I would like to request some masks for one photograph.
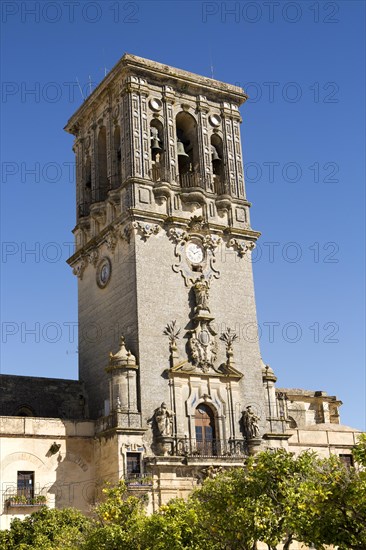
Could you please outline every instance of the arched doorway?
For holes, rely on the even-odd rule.
[[[211,408],[205,404],[201,404],[196,408],[195,415],[195,432],[197,453],[202,456],[213,456],[217,455],[217,446],[214,414]]]

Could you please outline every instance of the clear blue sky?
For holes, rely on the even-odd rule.
[[[90,77],[95,86],[126,51],[198,73],[243,86],[252,98],[242,107],[242,133],[248,198],[252,203],[252,226],[261,232],[254,270],[263,359],[271,365],[278,377],[278,386],[324,390],[343,399],[342,423],[365,429],[365,326],[364,265],[365,85],[365,2],[316,2],[166,2],[82,2],[13,2],[2,0],[2,14],[2,264],[2,373],[77,378],[77,342],[71,327],[77,322],[77,282],[66,262],[73,239],[71,232],[75,221],[72,139],[62,128],[83,100],[74,82],[77,76],[85,95]]]

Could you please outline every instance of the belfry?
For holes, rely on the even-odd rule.
[[[76,201],[75,252],[68,261],[78,281],[79,346],[79,381],[57,380],[2,376],[1,433],[2,477],[9,483],[3,491],[2,527],[7,527],[11,513],[25,514],[10,503],[12,494],[23,490],[24,474],[31,481],[32,495],[44,495],[49,506],[73,506],[86,510],[94,501],[104,481],[116,482],[122,477],[148,493],[150,512],[174,496],[185,496],[210,472],[243,464],[244,457],[264,449],[282,447],[298,452],[311,447],[325,454],[336,453],[351,461],[356,430],[340,425],[338,410],[341,402],[321,391],[277,389],[275,372],[262,361],[259,345],[251,256],[260,233],[250,225],[250,204],[246,198],[241,144],[239,107],[248,99],[244,91],[237,87],[126,53],[70,119],[64,129],[75,137],[73,148],[76,160]]]
[[[278,415],[273,383],[270,379],[270,392],[265,391],[263,365],[255,332],[257,322],[250,255],[260,234],[250,226],[249,204],[245,194],[240,132],[239,106],[248,98],[240,88],[126,54],[115,68],[67,123],[66,130],[74,134],[77,175],[77,224],[75,229],[76,251],[69,262],[78,278],[80,327],[91,325],[96,326],[96,337],[91,342],[80,336],[80,374],[89,397],[89,415],[97,420],[101,437],[106,429],[114,435],[116,446],[125,449],[126,464],[132,463],[131,448],[137,470],[153,462],[155,470],[175,469],[178,457],[194,456],[192,469],[187,464],[187,476],[192,475],[197,457],[240,462],[245,454],[254,452],[264,444],[271,446],[289,438]],[[133,367],[103,368],[108,352],[115,349],[120,335],[134,360]],[[243,412],[253,408],[258,427],[253,438]],[[163,428],[162,402],[169,428]],[[136,466],[136,448],[141,453]]]

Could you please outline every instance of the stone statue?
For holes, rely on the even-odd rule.
[[[210,311],[208,304],[209,295],[208,292],[209,286],[209,282],[206,280],[204,275],[202,274],[199,279],[196,280],[193,286],[196,302],[196,306],[195,311],[203,310]]]
[[[175,415],[175,413],[167,408],[165,401],[154,411],[154,419],[156,424],[157,432],[159,436],[169,437],[173,437],[173,418]]]
[[[248,439],[255,439],[259,438],[259,427],[258,423],[261,419],[251,410],[251,406],[246,406],[246,410],[242,411],[242,422],[245,434]]]

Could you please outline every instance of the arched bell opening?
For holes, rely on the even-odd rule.
[[[216,422],[214,412],[210,406],[204,403],[199,404],[195,410],[195,443],[197,454],[204,456],[217,456],[219,453]]]
[[[177,152],[178,162],[178,168],[180,179],[182,186],[192,186],[191,180],[189,175],[193,173],[198,174],[199,170],[198,144],[197,131],[197,123],[193,116],[186,112],[180,112],[176,117]]]
[[[98,148],[98,181],[97,188],[93,192],[93,202],[97,202],[105,200],[108,188],[107,161],[106,127],[102,126],[99,131],[97,144]]]
[[[211,137],[211,158],[212,168],[214,187],[216,193],[220,193],[224,177],[223,149],[223,143],[221,137],[214,133]]]
[[[88,153],[85,158],[84,167],[84,174],[81,191],[79,196],[78,213],[78,218],[79,218],[89,215],[89,209],[91,202],[92,191],[91,164],[91,158]]]
[[[164,133],[162,124],[158,119],[153,119],[150,124],[150,155],[152,170],[152,177],[153,181],[160,181],[162,178],[162,171],[164,164],[164,156],[163,137]]]
[[[113,148],[114,164],[113,187],[114,189],[118,189],[121,184],[121,139],[120,126],[116,125],[114,129],[113,138]]]

